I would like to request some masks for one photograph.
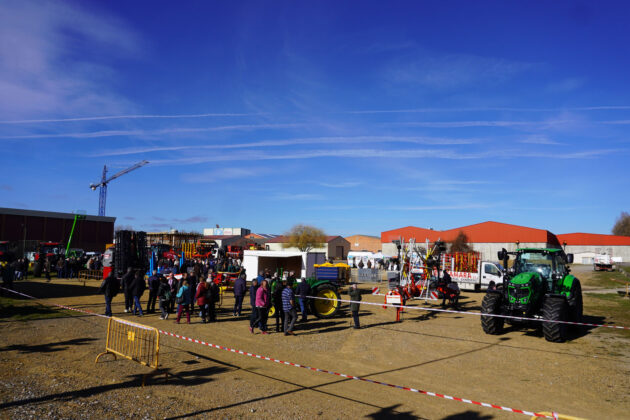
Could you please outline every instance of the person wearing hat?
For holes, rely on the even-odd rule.
[[[350,300],[353,302],[350,304],[350,308],[354,322],[354,329],[359,329],[360,327],[359,318],[358,314],[360,305],[359,301],[362,300],[360,291],[357,287],[357,283],[355,282],[351,284],[349,292]]]
[[[297,313],[295,305],[295,295],[293,291],[292,287],[288,286],[288,279],[285,277],[283,277],[282,282],[283,287],[281,296],[282,300],[282,306],[284,314],[284,332],[285,336],[290,335],[295,335],[293,332],[294,325],[297,318]]]

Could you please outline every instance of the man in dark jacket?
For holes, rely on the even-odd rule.
[[[118,292],[119,287],[118,280],[114,275],[113,270],[103,282],[99,291],[104,294],[106,307],[105,316],[112,317],[111,304],[113,298]]]
[[[146,283],[143,275],[141,271],[142,270],[138,270],[135,275],[132,286],[132,291],[134,303],[133,311],[134,315],[143,316],[142,307],[141,309],[140,299],[143,293],[146,288]]]
[[[301,313],[301,322],[307,322],[308,304],[308,299],[307,297],[310,293],[310,287],[308,283],[303,276],[298,282],[298,287],[297,285],[296,293],[299,297],[299,302]]]
[[[277,276],[273,281],[272,286],[272,302],[275,310],[276,328],[276,332],[284,332],[284,312],[282,302],[282,293],[284,286],[281,281]]]
[[[149,277],[148,282],[149,296],[146,311],[148,313],[155,313],[155,309],[158,293],[158,289],[160,285],[160,281],[162,276],[157,273],[157,270],[153,269],[152,276]]]
[[[208,286],[208,297],[207,301],[208,307],[208,322],[217,322],[216,315],[216,311],[215,307],[216,303],[220,300],[220,293],[219,286],[212,280]]]
[[[159,306],[161,313],[160,319],[167,319],[169,314],[168,309],[171,299],[171,287],[168,282],[169,281],[163,276],[159,278],[159,285],[157,293],[159,300]]]
[[[242,306],[243,300],[247,289],[245,275],[241,273],[234,283],[234,292],[235,302],[233,312],[233,316],[241,316]]]
[[[352,283],[351,287],[349,291],[350,300],[353,301],[350,305],[350,308],[354,322],[354,329],[359,329],[360,327],[358,314],[360,305],[358,302],[362,300],[360,291],[357,287],[357,283]]]
[[[127,272],[122,276],[121,281],[121,287],[123,291],[125,299],[125,308],[124,313],[131,312],[133,304],[132,283],[133,285],[134,275],[132,267],[128,267]]]

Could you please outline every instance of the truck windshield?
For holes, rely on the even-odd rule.
[[[553,257],[551,254],[535,253],[529,253],[525,252],[518,256],[514,264],[515,275],[516,274],[527,272],[538,272],[542,278],[547,279],[549,278],[552,272]]]

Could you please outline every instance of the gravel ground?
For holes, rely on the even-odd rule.
[[[143,388],[141,378],[152,370],[133,362],[104,356],[97,365],[93,360],[105,348],[106,319],[79,314],[60,318],[20,321],[0,318],[0,418],[13,419],[146,418],[219,418],[340,419],[344,418],[403,419],[463,419],[526,418],[518,415],[441,399],[259,360],[161,335],[160,364],[170,377],[150,377]],[[115,299],[114,312],[118,316],[207,341],[302,364],[436,392],[529,410],[554,410],[565,414],[590,418],[625,419],[630,405],[630,351],[628,335],[596,330],[584,331],[565,344],[548,343],[533,331],[510,330],[501,336],[484,336],[477,317],[459,314],[441,314],[409,310],[402,323],[394,323],[395,312],[375,306],[362,305],[361,320],[364,329],[352,330],[348,315],[328,320],[314,320],[296,329],[298,336],[249,334],[247,317],[233,318],[226,309],[215,324],[203,324],[195,316],[191,325],[159,320],[156,314],[138,318],[123,313],[120,295]],[[103,311],[102,297],[95,295],[95,287],[84,287],[70,281],[53,281],[50,285],[39,281],[17,284],[17,288],[55,303],[62,303],[99,312]],[[481,295],[471,294],[461,300],[467,311],[478,310]],[[364,301],[382,302],[382,297],[366,295]],[[373,285],[362,285],[366,293]],[[233,303],[227,298],[224,307]]]

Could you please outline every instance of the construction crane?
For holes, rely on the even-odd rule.
[[[107,186],[109,182],[119,177],[143,166],[149,163],[147,160],[144,160],[107,178],[107,166],[105,165],[103,169],[102,178],[100,183],[94,184],[95,183],[90,184],[90,187],[93,191],[100,187],[99,204],[99,216],[105,216],[105,211],[107,190]]]

